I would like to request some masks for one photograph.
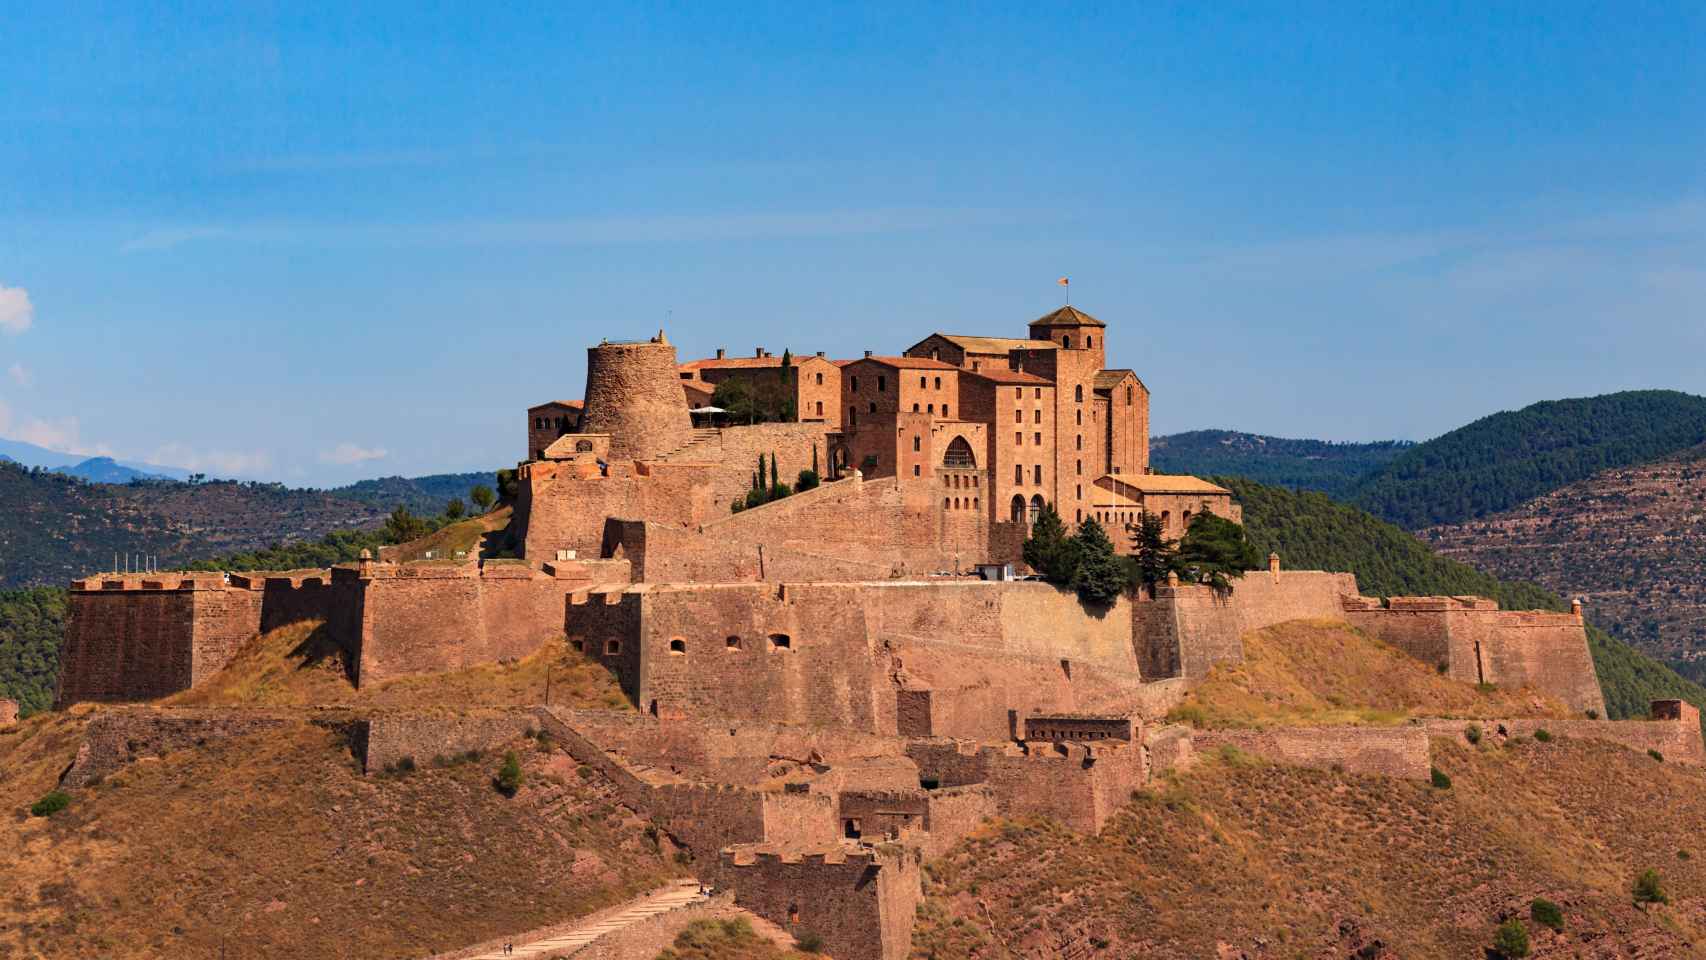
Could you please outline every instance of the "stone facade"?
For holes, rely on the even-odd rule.
[[[527,455],[522,459],[529,460],[543,459],[547,448],[562,436],[580,432],[584,402],[579,400],[567,401],[546,401],[527,410]]]
[[[675,351],[661,333],[650,341],[601,344],[588,349],[586,392],[581,432],[611,435],[610,457],[618,459],[649,459],[683,447],[691,437],[691,424],[677,370]]]

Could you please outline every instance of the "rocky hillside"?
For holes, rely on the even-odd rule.
[[[1695,661],[1706,655],[1706,446],[1648,464],[1606,470],[1493,516],[1465,523],[1428,527],[1418,534],[1438,553],[1492,572],[1503,578],[1534,581],[1561,595],[1585,595],[1594,621],[1649,654],[1671,661]]]

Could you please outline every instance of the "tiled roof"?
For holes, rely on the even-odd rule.
[[[1071,306],[1063,307],[1033,321],[1028,325],[1033,327],[1041,325],[1077,325],[1103,327],[1107,326],[1103,322]]]
[[[962,371],[963,375],[982,378],[995,383],[1011,385],[1028,385],[1054,387],[1053,382],[1031,373],[1003,368],[995,368],[990,370],[968,371]]]
[[[1136,379],[1134,371],[1127,369],[1109,369],[1096,372],[1093,384],[1094,389],[1103,391],[1112,389],[1129,376]]]
[[[580,409],[584,407],[584,401],[580,400],[552,400],[530,407],[529,411],[535,410],[550,406],[562,406],[576,409]]]
[[[961,369],[955,365],[933,359],[901,356],[873,356],[859,358],[849,361],[835,361],[841,366],[862,361],[869,361],[892,368],[909,369],[931,369],[957,371]]]
[[[1109,474],[1097,479],[1096,484],[1103,485],[1105,481],[1118,485],[1124,485],[1145,494],[1184,493],[1231,495],[1229,490],[1197,477],[1184,475],[1130,474]]]
[[[689,361],[678,365],[680,371],[693,371],[709,369],[767,369],[780,367],[782,358],[777,356],[765,357],[741,357],[707,358]],[[825,360],[813,353],[802,356],[791,356],[791,362],[796,366],[815,360]]]
[[[1004,354],[1016,349],[1058,349],[1057,345],[1050,340],[1037,340],[1021,338],[1009,338],[957,335],[938,333],[934,335],[953,343],[966,352],[989,354]]]

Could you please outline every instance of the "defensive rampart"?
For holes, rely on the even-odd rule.
[[[1513,687],[1527,687],[1553,695],[1577,711],[1604,714],[1605,707],[1580,614],[1537,611],[1502,611],[1494,601],[1473,597],[1394,597],[1385,602],[1353,595],[1345,599],[1343,616],[1351,624],[1429,664],[1438,666],[1451,678],[1470,683],[1490,683]]]
[[[825,952],[839,960],[901,960],[909,954],[914,914],[921,896],[919,854],[894,844],[871,848],[833,847],[793,856],[764,847],[742,846],[722,851],[720,878],[735,890],[735,903],[799,936],[809,932],[821,937]]]
[[[1268,570],[1254,571],[1235,581],[1230,592],[1218,592],[1206,586],[1172,583],[1156,587],[1154,599],[1140,599],[1133,612],[1141,668],[1146,678],[1181,677],[1196,679],[1205,676],[1215,663],[1242,661],[1241,638],[1245,633],[1286,621],[1302,619],[1344,619],[1343,597],[1357,595],[1356,581],[1351,574],[1316,571],[1279,571],[1276,563]]]
[[[73,788],[82,787],[144,757],[159,757],[176,750],[205,746],[209,741],[229,739],[302,722],[301,716],[259,711],[164,709],[142,707],[103,710],[90,720],[71,766],[62,774],[61,785]]]
[[[1665,760],[1694,765],[1706,764],[1706,743],[1703,739],[1698,709],[1680,699],[1651,701],[1649,719],[1613,721],[1597,720],[1519,719],[1482,720],[1424,720],[1419,725],[1429,736],[1462,737],[1470,726],[1480,728],[1483,737],[1502,739],[1520,736],[1531,737],[1543,729],[1553,736],[1600,740],[1618,744],[1638,752],[1657,751]]]
[[[364,772],[371,773],[392,768],[407,759],[422,765],[440,758],[451,758],[473,750],[482,750],[519,738],[539,727],[539,720],[531,709],[518,708],[510,710],[477,710],[465,714],[446,711],[441,713],[382,712],[355,723],[355,751],[364,763]]]
[[[1428,733],[1414,727],[1363,727],[1331,726],[1323,727],[1285,727],[1250,730],[1198,731],[1192,734],[1191,752],[1199,756],[1227,746],[1281,764],[1323,769],[1336,768],[1350,773],[1412,779],[1428,779],[1430,772]]]

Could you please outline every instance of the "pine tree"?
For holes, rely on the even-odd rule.
[[[774,488],[780,485],[779,478],[776,455],[773,451],[770,456],[770,486]]]
[[[1255,546],[1247,540],[1243,525],[1205,511],[1194,516],[1180,545],[1177,561],[1179,566],[1198,582],[1212,586],[1215,590],[1224,592],[1232,589],[1231,580],[1242,577],[1245,571],[1261,568],[1261,559]]]
[[[1090,518],[1082,522],[1070,542],[1076,563],[1071,582],[1082,600],[1088,603],[1106,605],[1114,602],[1127,585],[1124,568],[1115,552],[1113,543],[1097,520]]]
[[[1045,504],[1033,524],[1031,535],[1025,542],[1022,555],[1025,563],[1050,582],[1062,585],[1071,585],[1076,568],[1075,545],[1067,538],[1062,520],[1051,504]]]
[[[1135,538],[1136,551],[1134,556],[1135,578],[1136,584],[1152,591],[1154,586],[1166,579],[1168,572],[1176,568],[1178,543],[1165,537],[1165,528],[1158,516],[1146,511],[1142,514]]]

